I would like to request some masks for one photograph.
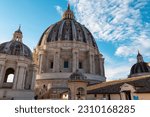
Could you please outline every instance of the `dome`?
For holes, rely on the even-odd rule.
[[[133,65],[131,69],[131,73],[129,74],[134,74],[141,73],[150,72],[149,69],[149,67],[147,63],[145,62],[139,62],[141,63],[137,63]]]
[[[25,45],[21,42],[12,40],[12,41],[7,42],[0,44],[0,53],[2,53],[10,55],[16,55],[23,56],[27,58],[32,59],[32,53],[30,49]]]
[[[148,64],[149,63],[144,62],[142,55],[138,52],[137,59],[137,63],[132,66],[131,68],[129,77],[136,76],[140,75],[144,73],[150,73],[150,68]]]
[[[13,39],[11,41],[0,44],[0,53],[11,55],[14,55],[23,56],[27,58],[32,59],[32,53],[30,49],[24,44],[23,44],[22,40],[23,36],[21,30],[20,31],[20,27],[19,25],[19,29],[15,31],[13,35]]]
[[[73,12],[70,9],[70,5],[68,5],[68,9],[64,12],[62,19],[62,20],[50,26],[46,29],[42,35],[38,44],[39,46],[48,42],[61,41],[77,41],[86,43],[95,47],[97,47],[96,43],[94,38],[88,29],[83,25],[82,25],[75,20]]]
[[[86,80],[87,78],[88,77],[84,76],[84,74],[78,70],[75,71],[75,72],[70,75],[70,80]]]

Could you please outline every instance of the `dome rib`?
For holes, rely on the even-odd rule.
[[[73,20],[71,20],[72,30],[73,38],[74,42],[77,38],[77,34],[75,24],[74,25]]]
[[[61,40],[63,29],[65,22],[66,21],[62,21],[62,23],[59,29],[58,38],[58,40]]]
[[[48,43],[46,42],[61,41],[77,41],[85,43],[92,45],[92,46],[97,48],[97,46],[94,38],[91,33],[87,28],[76,21],[74,20],[69,19],[65,19],[60,21],[55,24],[54,24],[46,29],[42,35],[38,44],[38,46],[42,45],[43,42]]]

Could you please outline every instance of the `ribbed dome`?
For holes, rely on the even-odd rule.
[[[82,25],[79,23],[74,19],[74,15],[72,11],[70,10],[70,6],[68,6],[68,8],[64,13],[62,20],[52,25],[46,29],[41,37],[41,38],[38,44],[40,46],[42,44],[44,44],[48,42],[61,41],[77,41],[86,43],[95,46],[93,47],[97,47],[96,43],[92,35],[88,29],[83,25]]]
[[[75,72],[71,74],[70,79],[71,80],[86,80],[87,78],[88,77],[84,76],[84,74],[78,70],[75,71]]]
[[[149,63],[144,62],[142,55],[138,52],[137,59],[137,63],[132,66],[131,68],[129,77],[133,76],[144,73],[150,73],[150,68],[148,64]]]
[[[141,63],[137,63],[132,66],[130,74],[134,74],[141,73],[150,72],[149,69],[149,67],[147,63],[145,62],[139,62]]]
[[[32,53],[30,49],[25,45],[21,42],[13,40],[11,41],[0,44],[0,53],[2,53],[10,55],[16,55],[23,56],[27,58],[32,59]]]

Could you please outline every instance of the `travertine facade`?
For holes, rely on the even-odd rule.
[[[68,8],[63,15],[62,20],[52,25],[45,30],[41,37],[37,46],[34,50],[33,54],[27,46],[23,44],[22,40],[23,36],[20,28],[15,32],[11,41],[0,44],[0,99],[48,99],[79,100],[77,99],[84,100],[125,100],[136,100],[138,99],[143,100],[150,99],[150,63],[145,63],[143,57],[138,51],[137,59],[137,63],[132,66],[128,78],[125,79],[106,82],[105,72],[104,65],[104,60],[103,56],[99,51],[96,43],[94,38],[90,32],[87,28],[76,21],[73,13],[70,9],[70,7],[68,4]]]
[[[52,25],[48,28],[46,30],[43,34],[33,54],[35,63],[37,64],[39,68],[38,71],[36,79],[36,90],[38,97],[39,95],[40,98],[43,93],[42,88],[45,87],[50,87],[47,90],[57,89],[58,95],[59,95],[68,89],[68,81],[71,74],[78,70],[84,74],[87,78],[87,81],[91,84],[106,81],[104,67],[104,59],[102,55],[99,51],[96,43],[95,40],[92,35],[87,28],[79,23],[75,20],[73,12],[70,10],[70,6],[68,6],[68,8],[65,12],[61,21],[57,22],[57,23]],[[62,97],[58,96],[56,96],[60,98]]]

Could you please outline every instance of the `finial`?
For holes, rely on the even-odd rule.
[[[17,32],[21,32],[21,24],[20,24],[18,29]]]
[[[68,0],[68,10],[70,10],[70,2]]]
[[[19,26],[19,30],[21,30],[21,23]]]
[[[138,54],[140,54],[139,50],[138,49]]]
[[[74,19],[75,17],[74,18],[74,13],[72,12],[70,8],[70,4],[68,0],[68,8],[67,9],[64,13],[62,19]]]
[[[138,56],[141,56],[139,49],[138,51]]]

